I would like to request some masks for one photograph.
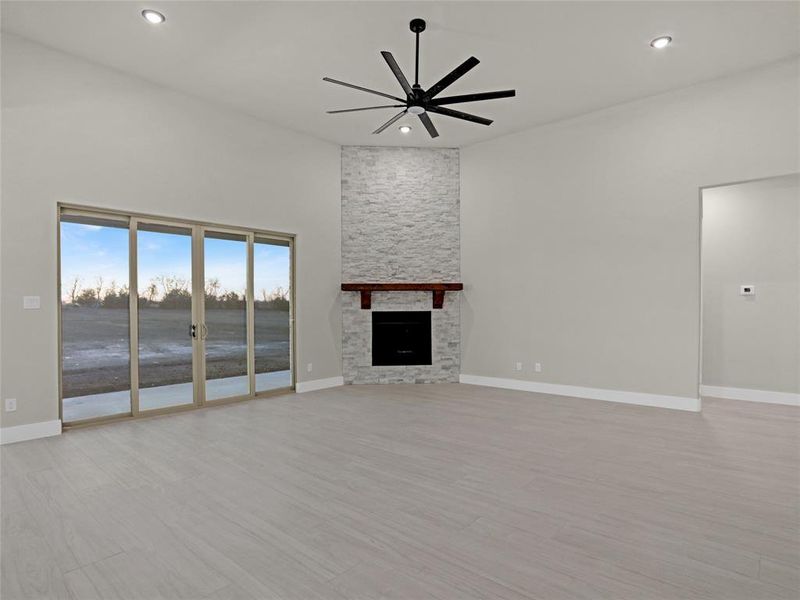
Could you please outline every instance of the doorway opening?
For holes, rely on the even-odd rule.
[[[701,189],[701,313],[700,394],[706,396],[796,405],[800,402],[800,173]]]

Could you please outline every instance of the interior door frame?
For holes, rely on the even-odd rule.
[[[65,429],[131,419],[143,418],[283,394],[294,391],[296,386],[295,267],[296,234],[179,218],[175,218],[68,203],[56,203],[56,236],[57,264],[56,299],[58,334],[57,350],[58,354],[58,403],[59,417]],[[206,230],[244,235],[247,245],[247,285],[246,294],[248,394],[209,401],[205,400],[205,346],[201,335],[192,340],[193,403],[141,411],[139,405],[138,283],[138,225],[141,222],[192,229],[192,319],[194,324],[205,324],[204,238]],[[128,257],[129,277],[130,411],[116,415],[108,415],[64,423],[63,408],[63,358],[61,260],[61,218],[64,213],[109,218],[127,222],[129,235]],[[264,242],[274,241],[289,248],[289,292],[290,296],[289,317],[289,365],[291,376],[290,386],[258,392],[255,385],[255,309],[254,278],[254,247],[256,238]]]

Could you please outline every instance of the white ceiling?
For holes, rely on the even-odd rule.
[[[340,144],[439,146],[457,147],[758,66],[800,53],[800,2],[280,2],[153,2],[2,2],[2,28],[47,45],[238,110]],[[490,127],[432,115],[441,136],[432,142],[418,120],[409,115],[377,137],[369,133],[395,113],[394,109],[328,116],[324,110],[385,104],[381,98],[321,81],[324,75],[396,95],[402,91],[378,52],[390,50],[410,79],[413,75],[413,37],[407,23],[416,16],[428,20],[428,30],[422,34],[420,82],[426,88],[472,54],[482,63],[449,88],[448,95],[516,87],[517,98],[458,105],[453,107],[496,120]],[[152,27],[139,16],[143,8],[153,8],[166,14],[166,23]],[[661,52],[648,47],[649,40],[664,33],[674,37],[674,44]],[[396,127],[407,121],[414,129],[404,137]]]

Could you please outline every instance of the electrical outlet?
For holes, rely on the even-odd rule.
[[[534,371],[538,373],[542,372],[542,364],[537,362],[534,366]]]
[[[5,411],[8,412],[13,412],[17,410],[17,400],[14,398],[9,398],[5,400]]]
[[[515,365],[515,370],[517,371],[521,371],[522,369],[522,363],[520,362],[516,362]]]
[[[313,368],[313,367],[312,363],[308,363],[307,366],[307,372],[310,373],[312,372]]]

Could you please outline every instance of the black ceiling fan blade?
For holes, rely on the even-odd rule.
[[[405,104],[406,100],[385,93],[344,82],[327,77],[324,77],[323,80],[329,82],[351,88],[392,99]]]
[[[429,100],[438,94],[465,74],[481,62],[476,58],[473,55],[461,64],[426,91],[424,99]]]
[[[335,110],[325,111],[329,114],[347,113],[352,112],[371,110],[380,109],[401,107],[406,105],[384,105],[382,106],[378,106],[358,108],[346,109]]]
[[[504,90],[502,91],[486,92],[452,96],[433,99],[429,101],[433,105],[439,106],[447,104],[451,104],[487,100],[512,97],[515,97],[515,90]]]
[[[492,120],[455,110],[449,109],[444,107],[434,106],[427,106],[427,111],[469,121],[472,122],[484,125],[491,125]]]
[[[381,126],[372,133],[375,134],[379,134],[398,120],[406,114],[406,110],[403,110]]]
[[[406,94],[409,95],[413,95],[413,91],[411,86],[391,53],[387,51],[382,51],[381,53]]]
[[[425,127],[432,138],[435,138],[439,136],[439,134],[429,116],[426,112],[418,115],[421,121]]]

